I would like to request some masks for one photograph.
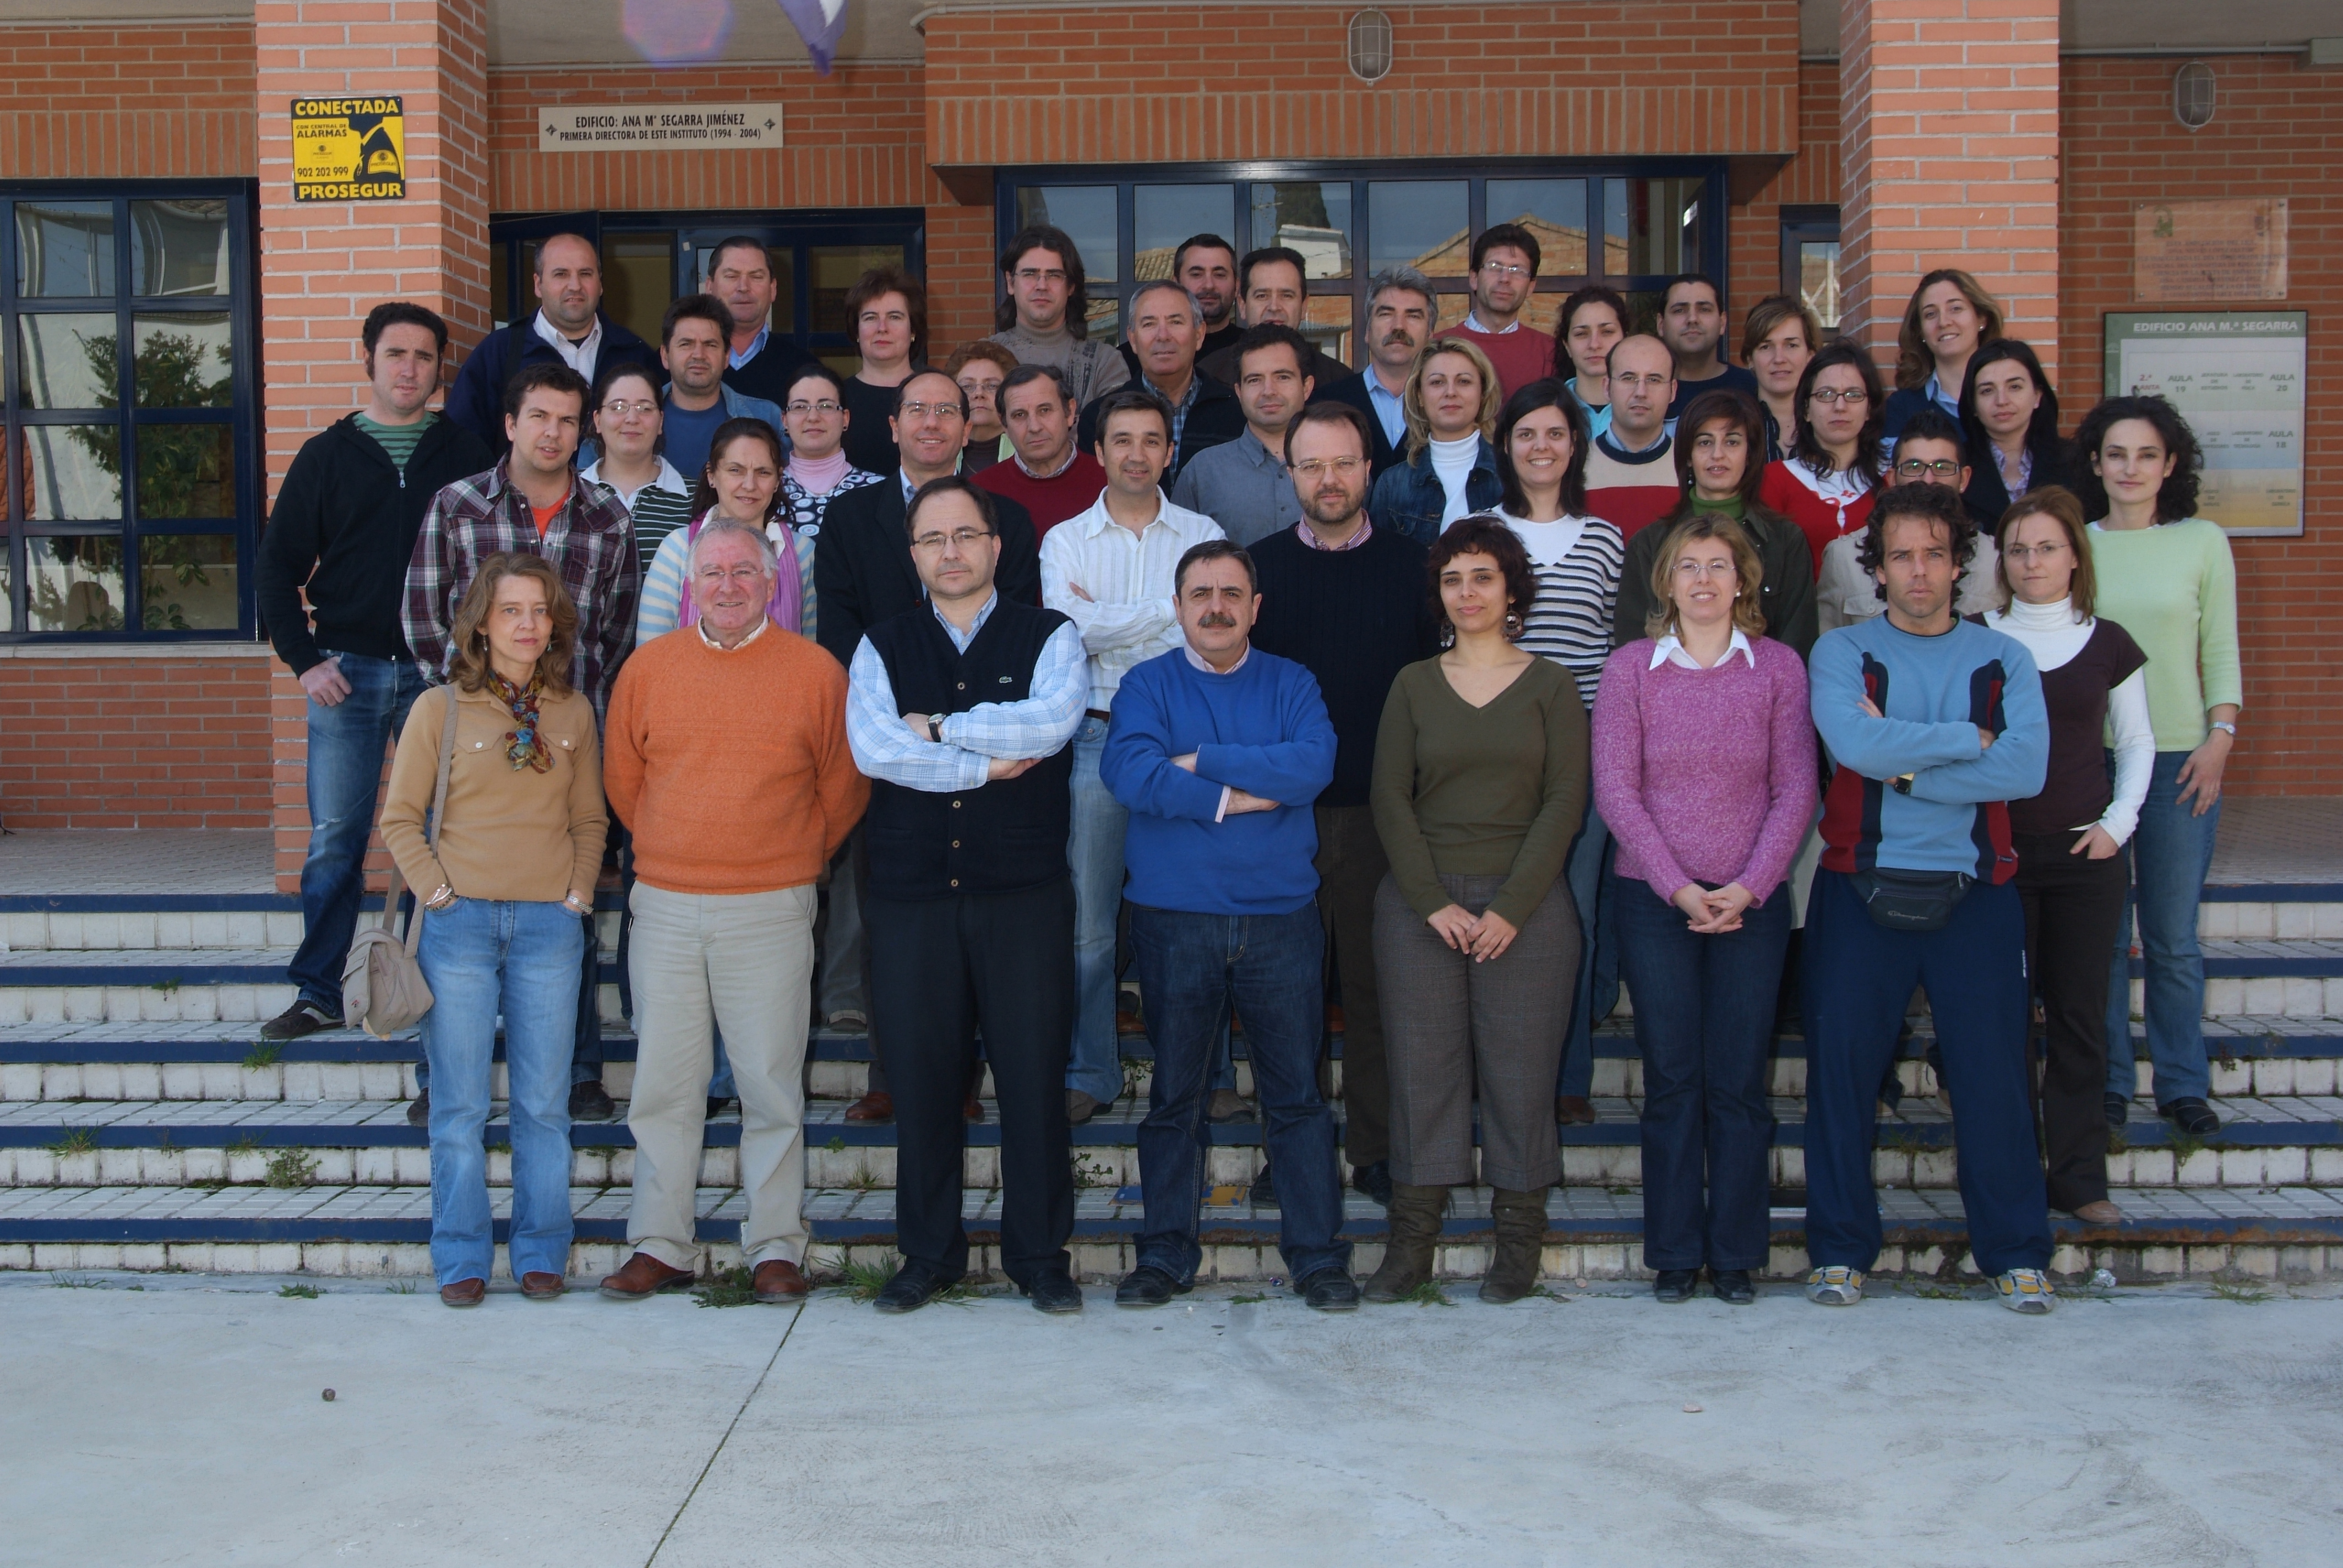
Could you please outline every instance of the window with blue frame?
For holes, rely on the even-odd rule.
[[[0,638],[249,638],[255,633],[250,574],[261,514],[251,281],[250,186],[241,182],[120,182],[96,186],[0,183],[0,412],[5,412],[6,552],[0,556]]]
[[[1471,237],[1495,223],[1519,223],[1540,241],[1541,283],[1523,317],[1525,327],[1551,334],[1562,299],[1580,285],[1599,281],[1625,294],[1639,315],[1654,311],[1666,279],[1686,270],[1725,277],[1725,166],[1717,161],[1644,160],[1621,163],[1548,162],[1513,166],[1413,164],[1362,166],[1274,165],[1027,168],[998,176],[997,227],[1001,245],[1026,225],[1048,223],[1067,232],[1080,252],[1088,281],[1088,334],[1105,342],[1121,338],[1122,307],[1138,284],[1169,276],[1173,250],[1193,234],[1221,234],[1239,250],[1282,245],[1305,257],[1309,297],[1304,332],[1328,352],[1355,366],[1370,276],[1390,266],[1410,266],[1428,276],[1440,296],[1440,326],[1461,322],[1468,309]]]

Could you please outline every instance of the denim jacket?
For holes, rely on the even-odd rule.
[[[1367,512],[1376,528],[1403,532],[1427,548],[1437,539],[1446,505],[1445,490],[1433,468],[1428,445],[1403,463],[1387,469],[1373,484]],[[1473,469],[1467,476],[1466,497],[1470,511],[1490,511],[1501,503],[1502,487],[1495,468],[1493,446],[1484,437],[1479,437]]]

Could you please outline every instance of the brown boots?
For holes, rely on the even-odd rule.
[[[1431,1280],[1449,1189],[1444,1186],[1417,1186],[1393,1181],[1388,1211],[1389,1238],[1381,1265],[1366,1283],[1363,1295],[1367,1302],[1385,1304],[1405,1300]]]
[[[1481,1301],[1500,1305],[1524,1298],[1535,1286],[1541,1271],[1542,1251],[1547,1229],[1546,1190],[1522,1191],[1495,1189],[1493,1194],[1492,1211],[1496,1244],[1492,1262],[1478,1292]]]

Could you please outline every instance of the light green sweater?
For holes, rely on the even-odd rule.
[[[2207,736],[2207,710],[2218,704],[2242,704],[2241,664],[2238,648],[2235,565],[2227,537],[2219,525],[2201,518],[2142,528],[2108,530],[2095,521],[2089,529],[2097,586],[2096,615],[2120,625],[2148,656],[2145,679],[2157,751],[2193,751]]]

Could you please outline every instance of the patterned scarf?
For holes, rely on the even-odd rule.
[[[489,688],[498,699],[506,705],[517,726],[504,737],[508,755],[516,772],[525,768],[545,774],[552,765],[549,750],[539,733],[538,704],[544,684],[541,672],[533,672],[529,684],[524,690],[492,668],[488,672]]]

